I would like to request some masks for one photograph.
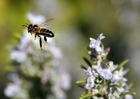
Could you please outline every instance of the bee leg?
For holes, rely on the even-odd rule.
[[[42,40],[40,36],[39,35],[40,41],[39,40],[40,46],[41,51],[42,49]]]
[[[44,35],[44,40],[47,44],[47,39]]]
[[[36,41],[37,32],[35,35],[35,39]]]

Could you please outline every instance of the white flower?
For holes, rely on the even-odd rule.
[[[117,67],[119,65],[114,65],[113,61],[109,61],[109,67],[111,71],[114,71]]]
[[[42,72],[41,80],[42,84],[46,84],[49,78],[51,73],[51,69],[49,67],[45,66],[43,71]]]
[[[123,70],[123,69],[122,67],[119,71],[115,71],[113,74],[113,76],[111,80],[112,82],[117,83],[121,80],[123,79],[123,77],[126,73],[127,72]]]
[[[86,75],[88,76],[86,85],[85,86],[86,89],[92,89],[90,88],[94,87],[94,83],[95,77],[98,75],[94,73],[92,73],[92,71],[91,67],[87,67],[89,68],[87,70],[83,69]]]
[[[87,70],[83,69],[86,75],[88,76],[92,76],[91,66],[90,68],[89,66]]]
[[[38,15],[36,15],[32,13],[28,13],[27,16],[28,20],[33,24],[40,24],[44,22],[46,21],[44,20],[46,20],[44,16]]]
[[[107,69],[102,69],[99,74],[103,77],[108,80],[112,78],[112,74],[109,68]]]
[[[20,85],[21,84],[21,80],[19,78],[18,74],[14,72],[15,73],[11,72],[13,73],[8,74],[8,79],[10,80],[15,84]]]
[[[102,97],[98,97],[93,95],[92,99],[105,99]]]
[[[103,69],[100,67],[95,67],[95,68],[100,75],[100,76],[104,77],[103,78],[108,80],[112,78],[112,74],[110,70],[111,69]]]
[[[4,89],[4,94],[8,97],[12,97],[16,95],[16,93],[20,91],[20,88],[17,84],[9,83],[5,90]]]
[[[92,94],[94,97],[96,93],[97,95],[99,92],[99,90],[95,88],[93,89],[92,90]]]
[[[58,59],[61,59],[63,56],[60,48],[56,46],[55,41],[52,39],[48,39],[49,41],[49,47],[47,47],[54,57],[54,58]]]
[[[133,96],[131,95],[125,95],[125,99],[133,99]]]
[[[101,61],[98,61],[98,62],[97,66],[92,67],[101,75],[99,76],[101,76],[106,79],[108,80],[112,78],[112,74],[110,69],[109,68],[105,69],[102,69],[101,66]]]
[[[27,53],[23,51],[15,50],[13,50],[10,55],[10,58],[15,60],[20,63],[24,62],[25,61],[27,57]]]
[[[64,89],[65,90],[66,90],[70,89],[71,85],[71,76],[66,72],[68,71],[61,70],[60,73],[61,71],[60,78],[60,87]]]
[[[120,93],[121,95],[120,89],[119,91],[117,87],[117,89],[111,88],[110,89],[110,93],[108,95],[108,99],[120,99]]]
[[[25,61],[27,57],[27,53],[24,51],[26,50],[28,45],[31,40],[31,37],[27,34],[28,33],[24,31],[22,38],[21,37],[20,42],[18,46],[17,45],[17,49],[15,49],[11,50],[10,57],[11,59],[15,60],[20,63],[24,62]]]
[[[95,71],[93,69],[93,72],[91,67],[88,67],[87,71],[86,69],[83,69],[86,75],[88,76],[92,76],[97,77],[98,75],[99,74]]]
[[[90,38],[91,41],[90,42],[89,47],[91,48],[95,48],[96,52],[99,53],[103,52],[102,48],[100,47],[101,41],[101,40],[105,38],[105,36],[103,36],[103,33],[99,35],[96,41],[94,38]]]
[[[25,92],[27,91],[22,88],[21,89],[21,85],[14,83],[9,83],[4,91],[4,94],[8,97],[12,97],[16,99],[29,99],[28,94]]]
[[[26,49],[28,45],[31,40],[30,34],[29,36],[26,31],[25,29],[22,37],[20,40],[20,44],[18,45],[18,49],[22,51]]]
[[[102,35],[104,34],[102,33],[98,36],[97,41],[100,41],[106,37]]]
[[[94,87],[95,83],[94,84],[95,77],[91,76],[89,78],[88,76],[87,82],[85,86],[86,89],[90,89]]]
[[[67,99],[67,97],[64,91],[65,90],[60,89],[62,88],[56,87],[52,89],[54,90],[53,91],[54,93],[56,98],[59,99]],[[53,97],[53,99],[54,99],[54,98]]]

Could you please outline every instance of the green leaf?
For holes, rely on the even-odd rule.
[[[119,70],[130,60],[127,59],[125,60],[118,65],[118,66],[113,72],[117,70]]]
[[[135,84],[131,83],[127,86],[130,88],[133,88],[131,87]]]
[[[127,59],[125,60],[119,64],[119,66],[120,68],[124,66],[129,60]]]
[[[121,93],[121,96],[124,96],[129,94],[132,95],[136,95],[136,92],[125,92]]]
[[[82,96],[78,99],[83,99],[92,97],[92,94],[86,94]]]
[[[83,58],[87,64],[91,67],[92,67],[92,63],[85,57],[83,57]]]
[[[125,70],[127,74],[130,70],[130,68],[127,68]]]
[[[113,84],[115,85],[111,85],[108,87],[113,87],[113,88],[117,87],[121,87],[121,85],[119,84],[117,85]]]
[[[85,85],[79,84],[77,84],[77,86],[83,89],[84,91],[85,89]]]
[[[76,81],[76,84],[85,83],[86,83],[86,79],[84,79]]]
[[[85,66],[81,65],[81,68],[85,70],[87,70],[87,68]]]

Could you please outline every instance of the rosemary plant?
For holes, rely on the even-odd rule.
[[[115,65],[111,60],[110,62],[107,58],[108,53],[110,52],[110,48],[108,48],[104,49],[104,44],[100,41],[106,37],[102,35],[104,34],[102,33],[98,36],[97,40],[93,38],[90,38],[90,42],[88,48],[89,52],[88,53],[90,56],[90,61],[86,58],[84,58],[85,62],[87,63],[88,67],[83,66],[83,65],[81,66],[87,77],[86,79],[79,80],[76,82],[79,86],[83,87],[86,91],[87,92],[83,93],[79,99],[133,99],[133,96],[131,95],[135,94],[135,92],[131,92],[130,88],[132,87],[132,84],[128,85],[127,83],[127,79],[123,76],[129,71],[127,70],[126,70],[122,67],[129,61],[127,60],[124,61],[118,65]]]
[[[23,35],[19,40],[19,44],[15,46],[11,46],[9,49],[10,51],[10,55],[11,65],[13,66],[10,66],[8,78],[11,82],[7,84],[7,86],[4,91],[5,95],[10,98],[13,99],[66,99],[67,97],[66,92],[70,87],[71,78],[69,74],[66,69],[66,68],[63,67],[64,64],[60,62],[63,60],[63,56],[60,48],[56,46],[55,41],[52,39],[48,39],[48,45],[45,41],[44,43],[43,50],[40,50],[38,40],[36,40],[28,33],[26,28],[26,30],[24,30]],[[39,15],[38,16],[34,16],[34,15],[30,13],[26,15],[31,22],[36,22],[36,23],[44,21],[44,17]]]

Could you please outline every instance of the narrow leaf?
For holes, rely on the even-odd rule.
[[[125,60],[121,63],[120,63],[118,67],[121,68],[130,60],[127,59]]]
[[[85,66],[81,65],[81,68],[85,70],[87,70],[87,68]]]
[[[92,65],[90,61],[86,58],[85,57],[83,58],[87,64],[91,67]]]
[[[131,83],[127,86],[130,88],[133,88],[131,87],[135,84]]]
[[[76,81],[76,84],[82,83],[86,83],[86,79],[84,79]]]
[[[92,94],[86,94],[82,96],[78,99],[83,99],[92,97]]]
[[[120,95],[123,96],[130,94],[131,95],[136,95],[136,92],[125,92]]]
[[[130,60],[127,59],[125,60],[121,63],[118,65],[118,66],[113,72],[117,70],[119,70]]]

